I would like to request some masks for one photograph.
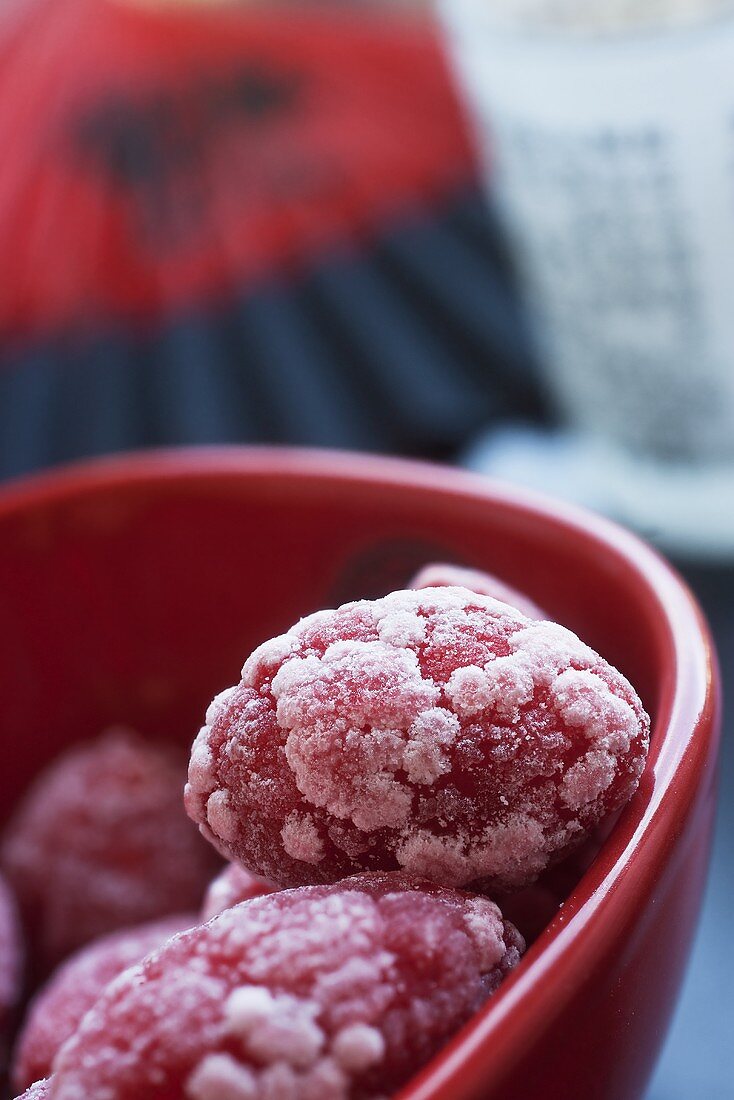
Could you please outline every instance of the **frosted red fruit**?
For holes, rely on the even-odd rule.
[[[550,617],[526,595],[492,574],[447,563],[432,563],[422,567],[407,587],[417,590],[438,587],[462,587],[474,592],[494,598],[510,605],[532,619],[544,620]]]
[[[65,753],[42,773],[25,797],[7,829],[2,850],[3,866],[18,898],[32,953],[31,958],[37,974],[44,974],[73,949],[112,931],[188,910],[198,910],[205,890],[219,863],[189,823],[180,803],[185,767],[177,755],[124,731],[115,731]]]
[[[230,863],[210,885],[204,900],[201,913],[201,922],[205,922],[227,909],[242,902],[278,890],[271,882],[254,875],[237,864]]]
[[[4,1069],[7,1046],[7,1036],[12,1024],[12,1019],[22,991],[23,953],[19,923],[14,900],[3,878],[0,875],[0,1061]]]
[[[33,1084],[15,1100],[48,1100],[50,1085],[50,1080],[47,1079],[38,1081]]]
[[[592,827],[631,798],[644,768],[650,723],[635,692],[623,676],[566,629],[554,623],[533,621],[501,602],[459,587],[395,593],[308,616],[286,634],[260,646],[245,663],[241,684],[216,697],[193,747],[185,798],[189,813],[220,851],[263,876],[284,885],[335,880],[360,869],[404,870],[453,886],[470,884],[489,891],[520,888],[582,841]]]
[[[248,901],[177,937],[110,985],[56,1058],[50,1100],[80,1100],[95,1095],[110,1100],[365,1100],[389,1095],[419,1069],[482,1004],[518,960],[525,944],[494,903],[398,875],[361,875],[342,883],[280,892]]]
[[[14,1088],[21,1089],[50,1073],[54,1057],[61,1046],[75,1031],[80,1021],[108,984],[122,972],[162,946],[169,938],[197,923],[195,914],[186,914],[115,933],[97,940],[83,948],[67,960],[33,999],[16,1046],[12,1075]]]

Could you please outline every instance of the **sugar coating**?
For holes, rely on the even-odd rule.
[[[272,883],[252,874],[237,864],[230,863],[210,884],[201,909],[200,922],[204,923],[225,910],[244,901],[272,892],[277,889]]]
[[[79,950],[62,964],[30,1004],[22,1030],[16,1044],[12,1069],[12,1081],[16,1089],[21,1089],[33,1082],[50,1074],[54,1057],[67,1038],[73,1034],[82,1018],[108,984],[127,968],[136,964],[174,935],[196,924],[195,914],[184,914],[122,931],[99,939]]]
[[[636,693],[624,677],[566,628],[551,622],[531,619],[507,604],[464,588],[446,586],[392,594],[375,602],[362,601],[304,619],[286,634],[255,651],[245,664],[241,681],[196,738],[185,799],[188,812],[223,854],[282,886],[331,881],[362,869],[402,869],[450,886],[470,885],[490,892],[522,888],[580,843],[596,825],[626,803],[638,785],[649,745],[649,720]],[[218,800],[226,799],[227,815],[223,824]]]
[[[202,843],[180,807],[185,765],[176,752],[147,742],[132,733],[113,730],[93,742],[80,745],[63,754],[42,773],[26,795],[7,828],[0,858],[18,898],[37,977],[43,977],[68,953],[104,934],[187,910],[198,909],[205,890],[220,864],[208,846]]]
[[[264,985],[246,985],[234,990],[224,1005],[227,1032],[236,1039],[249,1056],[266,1064],[279,1063],[298,1069],[308,1069],[315,1064],[325,1044],[325,1033],[316,1021],[320,1010],[315,1002],[283,993],[274,994]]]
[[[462,587],[479,594],[485,595],[501,601],[520,611],[530,619],[548,620],[546,613],[524,593],[516,589],[491,573],[447,563],[431,563],[419,570],[407,586],[412,589],[420,589],[440,587]]]
[[[284,849],[289,855],[303,863],[318,864],[323,856],[323,846],[312,815],[293,812],[286,820],[281,831],[281,838]]]
[[[344,1027],[336,1033],[332,1043],[333,1056],[337,1064],[349,1072],[361,1072],[379,1063],[384,1059],[386,1050],[385,1040],[379,1028],[363,1023],[356,1023]]]
[[[484,1002],[519,959],[525,943],[493,903],[396,873],[358,875],[344,882],[280,892],[250,900],[177,937],[110,984],[56,1058],[49,1100],[215,1100],[374,1100],[396,1090],[419,1069]]]
[[[16,1098],[16,1100],[48,1100],[50,1085],[50,1080],[40,1080],[34,1083],[21,1095]]]
[[[187,1094],[190,1100],[256,1100],[257,1080],[255,1074],[231,1055],[226,1053],[205,1055],[190,1075],[187,1084]]]

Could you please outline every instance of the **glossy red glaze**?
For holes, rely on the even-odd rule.
[[[326,453],[237,449],[154,454],[89,464],[8,487],[0,496],[0,724],[7,747],[0,779],[4,815],[42,762],[73,741],[92,736],[107,723],[124,721],[152,735],[190,742],[214,693],[235,680],[244,657],[256,644],[311,610],[398,587],[427,560],[453,560],[491,571],[523,590],[617,665],[634,682],[653,718],[653,744],[643,783],[600,853],[563,908],[492,1002],[401,1095],[404,1100],[529,1100],[534,1097],[624,1100],[641,1095],[663,1040],[687,959],[704,886],[714,805],[719,688],[710,636],[693,597],[672,569],[640,540],[600,518],[519,490],[439,467]]]

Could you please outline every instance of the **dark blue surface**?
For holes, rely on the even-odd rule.
[[[731,1100],[734,1096],[734,950],[731,943],[734,930],[734,723],[731,710],[725,704],[718,823],[710,880],[696,944],[682,998],[660,1063],[646,1100]],[[713,629],[720,658],[726,699],[734,695],[734,571],[730,570],[684,570],[690,583],[701,600]]]

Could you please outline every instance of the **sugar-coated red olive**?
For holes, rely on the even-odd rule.
[[[31,1001],[22,1030],[16,1044],[11,1078],[16,1089],[27,1087],[33,1082],[50,1074],[53,1060],[59,1048],[74,1032],[83,1017],[109,983],[127,968],[136,964],[176,934],[198,923],[195,914],[185,914],[110,934],[83,947],[64,962]]]
[[[18,899],[29,944],[29,953],[35,977],[45,977],[64,956],[103,934],[173,914],[198,909],[206,889],[220,863],[189,823],[180,803],[186,764],[173,752],[125,731],[112,731],[95,741],[74,747],[50,764],[29,789],[6,829],[2,849],[2,864]]]
[[[649,719],[628,680],[568,630],[552,622],[532,620],[506,604],[457,586],[394,593],[376,601],[361,601],[308,616],[283,635],[261,645],[246,662],[240,684],[216,697],[193,747],[185,798],[188,812],[222,854],[281,886],[333,881],[360,870],[404,870],[444,884],[489,891],[520,889],[581,843],[598,823],[624,805],[638,786],[649,744]]]
[[[178,936],[110,984],[57,1056],[48,1100],[75,1100],[95,1096],[113,1100],[371,1100],[389,1095],[413,1075],[484,1002],[518,960],[525,944],[493,902],[397,874],[362,874],[341,883],[282,891],[247,901]]]

